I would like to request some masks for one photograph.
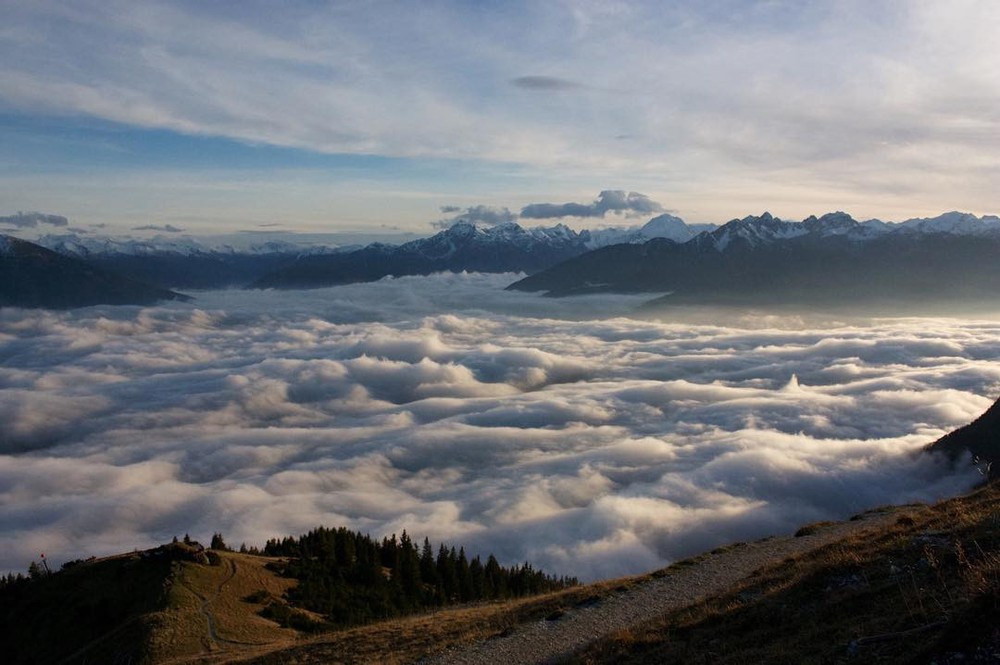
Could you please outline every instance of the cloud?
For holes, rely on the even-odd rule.
[[[132,230],[140,230],[157,231],[171,233],[179,233],[184,232],[184,228],[179,228],[169,224],[164,225],[145,225],[136,227],[132,227]]]
[[[457,223],[471,223],[492,226],[517,220],[517,215],[505,207],[499,208],[486,205],[477,205],[464,208],[453,206],[444,206],[440,207],[441,212],[453,216],[431,223],[436,228],[449,228]]]
[[[727,542],[790,532],[806,521],[844,518],[878,504],[933,499],[965,490],[979,477],[972,467],[953,469],[918,453],[922,445],[981,414],[1000,391],[1000,322],[934,318],[874,319],[714,311],[691,317],[677,310],[665,321],[631,317],[642,296],[601,296],[556,300],[501,289],[515,276],[438,274],[299,292],[202,292],[197,301],[148,308],[96,307],[70,311],[0,310],[0,517],[0,570],[24,570],[40,550],[57,561],[154,545],[186,532],[203,539],[220,530],[236,545],[325,525],[343,525],[377,535],[401,532],[464,544],[470,552],[494,552],[507,564],[528,559],[547,570],[593,579],[640,572]]]
[[[65,227],[69,224],[67,218],[63,216],[36,212],[19,212],[15,214],[6,216],[0,216],[0,224],[9,225],[19,228],[35,228],[40,224],[44,224],[61,227]]]
[[[511,84],[515,87],[528,90],[537,91],[564,91],[582,87],[579,83],[566,79],[548,76],[521,76],[511,80]]]
[[[536,203],[523,207],[519,216],[525,218],[540,219],[570,217],[603,217],[609,212],[616,214],[624,214],[630,217],[663,212],[663,206],[644,195],[636,192],[626,192],[622,190],[603,190],[595,201],[589,204],[571,203],[556,204],[548,203]]]
[[[440,191],[441,182],[474,179],[479,187],[571,191],[609,176],[669,201],[692,219],[727,220],[735,210],[782,206],[782,217],[803,217],[819,207],[854,209],[859,216],[919,216],[944,210],[954,202],[982,213],[995,206],[998,138],[996,110],[1000,97],[990,33],[1000,9],[986,0],[957,3],[726,3],[724,12],[712,3],[621,2],[598,8],[592,3],[524,3],[487,21],[476,6],[453,2],[420,8],[402,3],[296,4],[279,20],[256,4],[227,15],[199,4],[81,0],[85,9],[72,13],[52,2],[19,3],[3,16],[10,32],[0,45],[5,112],[59,124],[70,115],[181,135],[194,146],[191,162],[204,164],[204,150],[189,137],[224,137],[244,145],[280,146],[328,154],[433,160],[423,191]],[[145,197],[156,207],[166,182],[215,206],[217,188],[240,187],[249,214],[261,214],[258,202],[267,193],[271,215],[288,211],[288,186],[271,193],[237,169],[226,177],[203,170],[180,188],[176,173],[137,173],[142,191],[131,195],[131,208]],[[52,170],[37,178],[8,178],[7,191],[26,197],[24,188],[69,198],[84,178],[73,175],[67,188],[52,186]],[[341,186],[352,198],[381,178],[384,192],[400,172],[391,166],[384,173],[364,167],[364,177]],[[299,200],[304,190],[321,202],[341,178],[293,178]],[[66,151],[66,163],[38,153],[52,164],[94,164],[90,141]],[[108,172],[101,172],[90,190],[105,186]],[[86,192],[74,196],[83,205],[93,194]],[[518,45],[485,50],[481,44]],[[573,94],[556,94],[579,82]],[[209,178],[213,197],[201,191]]]

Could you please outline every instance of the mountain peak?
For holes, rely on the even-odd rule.
[[[741,219],[734,219],[716,230],[707,234],[708,241],[719,251],[724,251],[732,245],[753,248],[769,243],[775,240],[791,238],[809,232],[801,224],[786,222],[765,211],[759,216],[750,215]]]
[[[668,214],[663,214],[651,219],[640,228],[640,233],[648,238],[665,238],[680,242],[684,242],[694,237],[695,233],[690,228],[681,218]]]

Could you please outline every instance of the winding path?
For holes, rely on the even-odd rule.
[[[446,664],[493,665],[497,663],[554,663],[566,658],[587,645],[620,630],[634,628],[674,610],[691,605],[711,595],[725,591],[763,566],[781,561],[787,557],[809,551],[839,540],[856,531],[897,518],[898,513],[891,515],[870,514],[862,520],[831,525],[810,536],[768,539],[734,547],[708,555],[690,566],[671,571],[659,578],[652,578],[592,603],[582,603],[556,618],[546,619],[519,627],[508,635],[489,639],[464,647],[452,648],[425,662],[429,665]]]
[[[218,598],[226,585],[234,578],[237,572],[237,563],[231,559],[225,558],[225,564],[229,569],[229,574],[217,586],[214,593],[207,597],[199,592],[186,581],[182,582],[184,586],[202,601],[199,607],[199,611],[205,619],[210,650],[219,649],[219,643],[239,645],[243,643],[224,638],[219,635],[216,628],[215,620],[208,608],[210,604]]]

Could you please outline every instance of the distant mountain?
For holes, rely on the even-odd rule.
[[[883,299],[910,301],[934,298],[993,300],[1000,284],[1000,220],[948,213],[939,217],[893,224],[874,220],[858,222],[842,211],[795,222],[786,222],[767,213],[736,219],[712,231],[704,232],[683,243],[658,238],[639,245],[618,245],[598,249],[532,275],[508,287],[515,290],[540,291],[556,296],[598,292],[650,292],[669,293],[664,302],[757,304],[846,302]]]
[[[674,291],[675,299],[711,297],[765,299],[830,292],[838,282],[818,276],[821,269],[834,276],[850,270],[843,285],[890,292],[894,288],[950,292],[941,281],[924,286],[919,272],[910,272],[934,248],[926,244],[931,236],[944,238],[938,245],[968,245],[976,239],[991,243],[1000,236],[1000,218],[955,212],[896,223],[873,220],[858,222],[842,211],[791,223],[766,214],[733,220],[723,226],[689,225],[674,215],[662,214],[639,226],[575,231],[563,225],[525,229],[513,222],[490,227],[461,222],[433,236],[395,245],[377,242],[363,247],[335,247],[307,235],[285,234],[286,240],[267,240],[257,236],[202,238],[186,236],[158,236],[150,239],[114,238],[74,234],[44,235],[39,244],[102,269],[162,288],[309,288],[441,271],[516,272],[538,273],[553,267],[555,272],[531,277],[513,288],[550,291],[554,295],[600,291]],[[987,247],[949,248],[959,256],[981,254]],[[884,271],[868,266],[858,272],[854,264],[871,259]],[[582,262],[555,269],[556,264],[578,257]],[[592,250],[609,252],[583,259]],[[960,270],[955,279],[970,276]],[[644,249],[627,248],[652,243]]]
[[[660,236],[688,239],[696,235],[681,219],[663,214],[641,227],[576,231],[562,225],[526,229],[513,222],[492,226],[482,226],[462,221],[433,236],[395,246],[377,243],[352,251],[298,257],[295,262],[255,281],[253,288],[308,288],[376,280],[387,276],[416,275],[444,271],[507,272],[535,272],[584,253],[593,248],[624,243],[641,243]]]
[[[616,244],[633,244],[642,243],[655,238],[663,238],[679,242],[686,242],[702,231],[715,229],[716,225],[706,224],[692,226],[685,223],[681,218],[668,214],[663,214],[650,220],[641,227],[611,228],[581,231],[581,236],[588,249],[595,249]]]
[[[0,305],[31,308],[68,308],[101,304],[150,304],[164,300],[185,300],[187,296],[114,274],[80,260],[54,252],[39,245],[5,235],[0,235]]]
[[[431,237],[416,240],[396,246],[375,243],[354,251],[336,254],[299,257],[293,264],[266,275],[252,284],[252,288],[308,288],[376,280],[386,276],[414,275],[445,271],[513,272],[520,271],[534,272],[587,251],[583,238],[570,229],[561,225],[548,229],[533,229],[528,231],[513,222],[487,228],[461,222]]]
[[[973,422],[944,436],[927,447],[927,451],[942,453],[954,461],[966,453],[978,459],[985,465],[989,465],[989,480],[1000,479],[1000,400],[997,400],[986,412]]]
[[[933,218],[914,218],[901,223],[897,226],[905,232],[934,233],[942,233],[954,235],[989,236],[1000,233],[1000,217],[989,215],[980,217],[967,213],[952,211]]]
[[[270,241],[238,247],[230,244],[211,244],[186,236],[176,238],[158,237],[147,239],[116,238],[61,234],[43,236],[37,243],[61,254],[84,260],[93,265],[117,274],[165,288],[207,289],[245,286],[263,275],[290,264],[303,254],[336,252],[336,248],[321,245],[306,246],[280,241]]]

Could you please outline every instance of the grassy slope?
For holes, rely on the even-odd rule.
[[[294,643],[299,635],[257,615],[263,605],[243,600],[251,594],[261,590],[279,598],[294,582],[278,577],[264,567],[270,559],[227,552],[220,553],[221,565],[206,565],[184,562],[175,570],[165,608],[149,619],[156,626],[149,640],[148,654],[152,662],[186,662],[192,660],[209,662],[229,659],[240,653],[253,652],[261,647],[274,648]],[[211,617],[212,629],[207,625]]]
[[[642,663],[665,662],[757,663],[916,662],[948,662],[948,653],[961,652],[964,662],[999,662],[1000,652],[1000,484],[994,483],[972,494],[908,512],[874,537],[852,537],[801,557],[791,558],[760,572],[730,592],[661,618],[641,629],[622,632],[596,644],[572,660],[583,663]]]
[[[875,537],[853,537],[763,570],[729,592],[596,644],[573,660],[580,662],[707,662],[734,663],[925,662],[931,655],[975,648],[1000,621],[1000,483],[930,507],[908,507]],[[261,589],[277,599],[294,583],[264,568],[269,559],[222,552],[220,565],[204,565],[186,561],[160,561],[129,554],[87,564],[40,581],[17,607],[4,608],[8,662],[108,662],[195,663],[250,662],[254,663],[411,662],[441,651],[506,633],[517,625],[557,615],[563,610],[586,604],[665,572],[595,584],[530,599],[459,607],[327,634],[304,635],[257,616],[263,605],[243,600]],[[672,567],[697,566],[698,556]]]

